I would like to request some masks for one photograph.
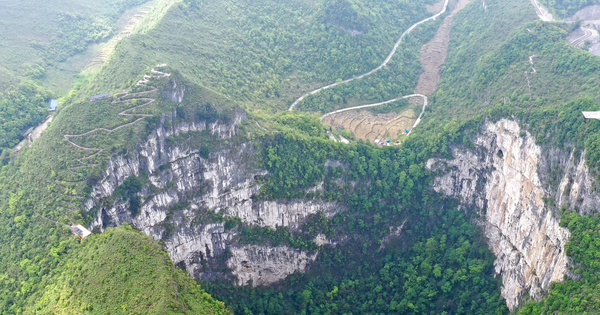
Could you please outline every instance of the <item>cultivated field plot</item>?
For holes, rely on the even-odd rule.
[[[369,111],[365,109],[353,111],[349,111],[336,114],[324,118],[323,122],[335,129],[345,129],[351,132],[356,138],[373,142],[377,139],[384,140],[395,140],[393,142],[401,136],[406,134],[406,130],[412,128],[417,116],[415,109],[411,106],[398,113],[393,112],[375,115]]]

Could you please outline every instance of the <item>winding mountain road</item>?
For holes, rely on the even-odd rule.
[[[105,133],[109,134],[113,132],[135,124],[148,117],[152,117],[154,115],[137,113],[132,113],[132,111],[143,107],[147,107],[157,101],[156,98],[148,97],[148,94],[156,93],[159,89],[154,88],[149,90],[135,93],[129,93],[127,92],[115,95],[114,98],[123,98],[128,97],[128,99],[119,101],[115,100],[111,102],[111,106],[129,103],[136,101],[142,101],[142,104],[126,109],[118,113],[119,116],[132,117],[139,117],[131,122],[130,122],[117,126],[112,129],[104,128],[100,127],[80,134],[64,134],[63,137],[70,145],[78,149],[94,153],[76,160],[81,165],[68,168],[69,171],[75,175],[79,175],[74,170],[82,168],[86,168],[90,166],[94,166],[94,164],[85,163],[84,160],[88,160],[102,153],[105,149],[101,148],[86,147],[78,144],[72,140],[98,133]],[[168,77],[172,74],[158,71],[151,69],[151,75],[146,75],[143,79],[138,82],[137,86],[145,85],[153,78],[159,78]],[[162,67],[167,65],[161,64],[156,67]]]
[[[584,35],[572,41],[571,40],[571,45],[576,46],[577,46],[584,42],[594,34],[592,30],[587,28],[582,27],[582,30],[584,30]]]
[[[362,79],[375,73],[387,65],[391,61],[403,39],[407,35],[418,26],[431,20],[435,19],[444,13],[447,9],[448,4],[449,0],[445,0],[442,10],[438,13],[430,17],[420,21],[414,24],[403,33],[395,44],[393,48],[387,57],[379,66],[372,70],[366,73],[347,79],[343,81],[334,83],[317,89],[307,93],[303,95],[299,98],[289,107],[289,111],[293,111],[297,105],[310,95],[314,95],[322,91],[344,84],[349,83],[356,80]],[[392,100],[387,102],[392,102],[396,100]],[[379,106],[375,104],[371,104],[371,105]],[[368,106],[367,104],[362,106]],[[399,98],[398,100],[403,98]]]

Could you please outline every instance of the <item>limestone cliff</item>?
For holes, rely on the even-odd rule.
[[[316,253],[303,252],[286,247],[248,246],[238,245],[235,241],[238,231],[225,229],[224,223],[207,219],[207,213],[219,213],[226,217],[239,218],[246,224],[267,227],[286,226],[296,230],[309,216],[321,212],[329,218],[344,208],[340,204],[313,199],[268,201],[255,198],[261,189],[257,179],[265,175],[265,171],[255,167],[255,145],[251,141],[230,146],[224,145],[204,158],[197,148],[168,140],[174,137],[207,131],[221,141],[235,137],[239,126],[245,117],[243,113],[238,113],[229,125],[219,122],[169,123],[167,116],[155,131],[150,134],[146,142],[138,145],[136,151],[123,155],[115,155],[110,159],[103,178],[92,190],[92,198],[86,201],[87,209],[99,212],[91,227],[100,230],[126,222],[156,239],[164,241],[173,262],[198,278],[211,278],[219,274],[207,266],[218,261],[229,268],[237,283],[241,285],[250,280],[256,285],[266,285],[280,280],[297,271],[303,272],[310,263],[316,259]],[[146,174],[148,180],[139,194],[142,201],[139,211],[135,214],[131,214],[128,202],[116,200],[112,197],[116,190],[128,177]],[[227,250],[232,255],[225,261]]]
[[[286,247],[276,247],[272,248],[261,246],[247,246],[239,248],[232,248],[232,257],[227,262],[228,267],[230,267],[237,276],[237,285],[243,285],[250,281],[255,285],[267,285],[271,283],[270,279],[282,279],[297,271],[304,272],[308,264],[316,259],[316,254],[308,254],[304,252]]]
[[[502,276],[502,294],[511,310],[517,307],[522,296],[527,293],[534,299],[540,299],[553,281],[562,281],[565,276],[569,276],[568,259],[563,248],[570,235],[568,230],[559,226],[559,206],[565,205],[589,212],[597,202],[600,195],[591,191],[593,181],[584,163],[583,155],[576,161],[572,153],[567,148],[543,150],[529,133],[522,131],[517,122],[504,119],[494,123],[486,123],[474,140],[474,149],[457,148],[453,150],[454,160],[431,159],[426,166],[440,175],[434,179],[434,189],[446,195],[459,199],[462,206],[479,211],[480,217],[478,221],[488,241],[489,246],[496,256],[495,271]],[[558,186],[550,180],[552,176],[560,178]]]

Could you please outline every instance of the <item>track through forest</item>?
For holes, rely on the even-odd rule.
[[[441,11],[434,15],[430,17],[420,21],[414,24],[410,27],[402,34],[385,60],[379,66],[372,70],[366,73],[358,75],[340,82],[337,82],[317,89],[307,93],[303,95],[299,98],[289,107],[289,111],[293,111],[298,104],[304,100],[308,96],[317,94],[322,91],[357,80],[359,80],[369,76],[375,73],[387,65],[391,60],[396,53],[399,46],[402,42],[405,36],[407,35],[418,26],[422,24],[435,19],[445,13],[449,2],[449,0],[445,0],[444,5]]]

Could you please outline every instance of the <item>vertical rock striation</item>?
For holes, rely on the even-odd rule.
[[[100,230],[126,222],[156,239],[164,241],[173,262],[197,278],[211,278],[217,274],[205,266],[219,261],[229,267],[238,284],[243,285],[250,279],[256,285],[264,285],[276,282],[296,271],[304,271],[310,262],[316,260],[316,253],[304,252],[285,247],[251,246],[238,245],[235,241],[236,231],[226,231],[223,222],[209,222],[206,210],[233,218],[237,217],[247,224],[264,227],[286,226],[297,230],[309,216],[322,212],[326,216],[330,217],[344,209],[339,203],[312,199],[266,201],[254,198],[260,191],[260,186],[256,179],[267,174],[254,166],[256,151],[251,141],[210,153],[208,158],[203,158],[198,150],[167,139],[190,133],[207,131],[222,141],[235,136],[244,115],[238,114],[231,124],[214,123],[210,124],[200,122],[173,124],[161,123],[158,129],[151,133],[146,142],[139,145],[136,151],[125,155],[113,156],[109,162],[103,179],[92,190],[92,197],[85,202],[88,210],[96,209],[99,213],[91,227]],[[128,202],[112,200],[112,195],[127,178],[147,174],[148,182],[140,194],[142,204],[137,214],[131,214]],[[232,256],[225,262],[223,255],[228,249]]]
[[[486,123],[474,140],[475,150],[454,149],[454,160],[429,160],[426,167],[442,174],[434,180],[434,189],[448,196],[459,199],[462,206],[479,210],[481,215],[478,223],[483,230],[491,249],[496,256],[495,272],[503,277],[502,295],[511,311],[517,307],[522,296],[527,293],[534,299],[540,299],[551,282],[562,281],[565,276],[570,276],[564,246],[570,235],[568,230],[559,226],[559,212],[557,206],[569,203],[584,211],[591,211],[600,196],[591,190],[593,182],[585,165],[583,155],[576,163],[572,153],[564,153],[560,150],[543,152],[529,133],[522,133],[518,123],[505,119],[494,123]],[[549,168],[561,179],[558,187],[550,182]]]
[[[227,261],[227,265],[237,277],[236,285],[244,285],[251,281],[253,286],[262,285],[267,285],[282,279],[296,272],[304,272],[308,264],[316,259],[316,254],[310,254],[283,246],[275,247],[271,248],[262,246],[247,246],[239,248],[235,248],[231,249],[232,257]]]

